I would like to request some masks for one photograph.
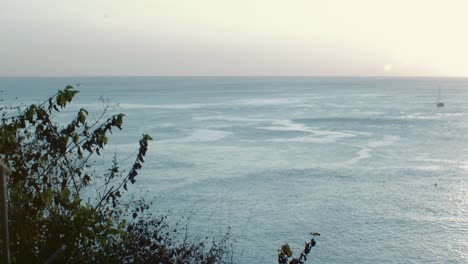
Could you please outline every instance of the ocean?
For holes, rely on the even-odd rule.
[[[96,161],[98,165],[110,161],[115,151],[123,162],[136,151],[141,134],[148,133],[153,137],[143,170],[130,190],[130,195],[145,197],[155,214],[169,214],[173,220],[183,216],[192,236],[222,237],[230,226],[231,238],[237,241],[234,248],[234,260],[239,263],[275,263],[280,245],[288,242],[297,254],[312,232],[322,233],[309,258],[310,263],[468,263],[468,79],[445,78],[257,77],[71,77],[67,78],[0,78],[0,95],[6,105],[37,103],[69,84],[80,90],[70,109],[88,108],[95,118],[108,103],[110,113],[122,112],[126,115],[122,131],[115,131],[109,139],[108,151]],[[445,107],[435,107],[439,86]],[[69,120],[73,112],[66,112],[57,116],[58,120]]]

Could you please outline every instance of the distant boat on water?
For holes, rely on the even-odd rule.
[[[444,107],[444,103],[440,100],[441,96],[441,91],[439,87],[438,92],[438,94],[436,104],[437,107]]]

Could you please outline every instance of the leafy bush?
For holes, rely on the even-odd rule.
[[[33,104],[27,107],[0,107],[2,118],[0,126],[0,157],[11,170],[7,181],[9,191],[8,196],[10,240],[10,248],[13,263],[44,263],[53,261],[59,263],[226,263],[233,262],[232,244],[229,239],[229,233],[219,241],[190,241],[185,237],[181,238],[180,230],[173,228],[166,224],[165,217],[157,218],[148,213],[149,204],[142,200],[134,201],[130,205],[122,203],[121,198],[127,190],[129,183],[134,184],[139,172],[142,168],[149,142],[153,139],[145,133],[139,141],[139,148],[134,161],[126,174],[115,157],[108,170],[99,173],[93,165],[93,157],[101,155],[108,142],[108,135],[115,129],[122,129],[124,114],[112,115],[104,121],[107,107],[97,120],[90,121],[88,110],[81,108],[69,123],[62,125],[54,121],[53,116],[60,114],[79,92],[69,85],[39,105]],[[278,256],[278,263],[285,264],[304,263],[315,242],[314,237],[306,246],[299,258],[294,258],[288,244],[283,245]],[[320,234],[312,233],[313,237]]]
[[[316,245],[315,237],[321,235],[318,233],[311,233],[312,237],[310,241],[309,242],[305,242],[304,248],[298,258],[293,257],[293,253],[289,245],[287,244],[282,245],[280,250],[278,250],[279,254],[278,255],[278,264],[302,264],[306,262],[307,261],[307,257],[311,251],[312,247]]]
[[[59,114],[73,99],[78,92],[70,85],[39,105],[33,104],[27,107],[1,108],[2,116],[0,131],[0,157],[11,170],[8,180],[9,225],[11,238],[10,245],[12,261],[18,263],[44,263],[59,250],[59,257],[54,261],[70,263],[185,263],[189,262],[206,263],[222,262],[226,239],[208,246],[201,242],[176,241],[177,231],[169,232],[163,218],[158,220],[151,216],[141,217],[141,213],[150,207],[143,200],[129,207],[122,204],[120,199],[130,183],[135,183],[139,170],[141,170],[151,137],[145,133],[139,142],[139,148],[133,164],[125,174],[116,159],[105,173],[98,173],[92,165],[93,156],[100,155],[108,142],[108,136],[114,129],[122,129],[124,114],[113,115],[103,121],[104,112],[98,120],[89,121],[87,109],[80,109],[68,124],[60,125],[53,120],[53,116]],[[96,189],[94,196],[88,194]],[[82,200],[85,193],[88,199]]]

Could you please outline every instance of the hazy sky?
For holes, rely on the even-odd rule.
[[[0,76],[127,75],[362,75],[383,75],[468,76],[468,0],[237,0],[0,0]]]

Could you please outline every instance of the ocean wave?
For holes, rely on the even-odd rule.
[[[468,165],[468,161],[454,160],[444,159],[426,158],[416,158],[413,160],[418,161],[428,162],[435,163],[452,164],[459,164]]]
[[[440,168],[439,170],[446,166],[450,166],[451,167],[455,166],[465,171],[468,171],[468,161],[460,160],[437,159],[430,158],[418,158],[414,159],[414,161],[425,162],[430,163],[430,165],[425,165],[421,167],[436,167]]]
[[[441,115],[448,116],[463,116],[467,115],[467,113],[459,112],[455,113],[446,113]]]
[[[385,113],[386,112],[370,111],[356,111],[360,114],[368,116],[379,115],[384,115]]]
[[[443,169],[443,167],[442,166],[434,165],[421,165],[419,166],[412,166],[413,169],[421,171],[439,171]]]
[[[200,121],[220,121],[239,122],[255,123],[266,122],[271,122],[271,119],[253,118],[246,117],[226,116],[218,115],[220,116],[211,116],[197,117],[193,117],[193,120]]]
[[[256,129],[260,129],[264,130],[284,132],[304,132],[310,135],[300,137],[286,138],[279,138],[270,140],[268,141],[275,142],[293,142],[316,143],[333,143],[340,139],[352,137],[356,136],[356,133],[352,133],[351,131],[333,131],[320,129],[309,127],[301,123],[294,122],[291,120],[274,120],[271,122],[272,126],[262,127],[256,127]]]
[[[345,133],[349,133],[357,135],[368,136],[370,136],[374,133],[370,132],[355,131],[351,130],[342,130],[341,132]]]
[[[424,120],[439,120],[444,118],[445,117],[453,117],[464,116],[468,114],[466,113],[461,112],[457,112],[455,113],[416,113],[405,115],[398,118],[401,119],[405,119]]]
[[[268,126],[258,126],[254,129],[283,132],[303,132],[309,134],[305,136],[290,138],[279,138],[268,140],[266,141],[275,142],[296,142],[319,143],[333,143],[340,139],[353,137],[359,135],[369,135],[372,133],[347,130],[339,131],[335,131],[306,126],[305,124],[292,121],[288,119],[269,119],[245,117],[219,116],[210,116],[206,117],[196,117],[193,119],[200,121],[217,121],[238,122],[252,124],[271,124]],[[222,129],[224,126],[221,126]]]
[[[126,109],[171,109],[176,110],[191,109],[195,109],[215,107],[238,106],[262,106],[279,105],[290,104],[295,106],[301,103],[303,103],[303,99],[266,98],[264,99],[249,99],[241,100],[229,101],[214,103],[198,103],[176,104],[142,104],[122,103],[118,104],[121,108]]]
[[[388,146],[392,145],[397,142],[400,138],[399,136],[387,135],[380,140],[376,140],[374,141],[368,142],[367,146],[371,148],[382,147]]]
[[[371,152],[376,148],[390,146],[396,143],[400,138],[399,136],[387,135],[382,138],[383,139],[370,141],[364,146],[360,147],[361,149],[357,152],[355,157],[352,158],[344,163],[346,165],[352,165],[356,164],[362,160],[372,157],[372,156]]]
[[[264,98],[262,99],[250,99],[240,100],[230,101],[230,103],[238,105],[261,106],[280,105],[288,104],[295,105],[305,102],[304,101],[304,99],[294,98]]]
[[[257,129],[260,129],[274,131],[286,131],[305,132],[313,134],[313,136],[322,136],[329,137],[327,136],[346,137],[350,137],[355,136],[355,133],[350,133],[351,131],[344,132],[342,131],[335,131],[325,130],[309,127],[304,124],[295,122],[291,120],[273,120],[272,123],[273,126],[263,127],[257,127]]]
[[[312,134],[312,129],[309,128],[303,124],[299,123],[292,122],[291,120],[274,120],[271,122],[273,126],[263,127],[257,127],[257,129],[269,130],[274,131],[290,131],[307,132],[311,132]]]
[[[423,120],[436,120],[441,118],[441,116],[433,115],[427,115],[427,113],[413,113],[415,114],[410,114],[399,117],[398,119],[406,119]]]
[[[192,103],[188,104],[160,104],[126,103],[116,103],[110,102],[109,104],[110,108],[116,109],[131,110],[157,109],[170,109],[174,110],[193,109],[198,109],[212,106],[216,106],[216,104],[196,104]],[[78,109],[81,108],[85,108],[89,110],[94,110],[105,109],[107,103],[93,103],[83,104],[79,103],[77,104],[73,104],[70,106]]]
[[[355,136],[353,135],[343,135],[333,134],[331,135],[319,137],[311,135],[311,136],[298,137],[290,138],[280,138],[269,140],[267,141],[274,142],[292,142],[313,143],[335,143],[337,140],[345,138]]]
[[[210,125],[206,126],[206,128],[211,130],[212,129],[216,130],[220,129],[231,128],[233,127],[233,125],[227,124],[218,124],[220,125],[212,124],[214,125]]]
[[[219,105],[217,104],[192,104],[194,103],[186,104],[164,104],[160,105],[156,104],[140,104],[123,103],[118,105],[123,109],[128,109],[126,110],[133,109],[170,109],[174,110],[193,109],[197,109],[209,107]]]
[[[373,98],[378,97],[382,97],[386,96],[386,95],[378,93],[367,93],[363,94],[360,94],[359,97],[368,97]]]
[[[467,171],[468,171],[468,164],[464,163],[466,164],[459,165],[459,168],[464,170]]]
[[[356,164],[362,160],[370,158],[371,156],[370,151],[371,153],[371,149],[366,147],[363,147],[362,149],[358,151],[356,157],[354,157],[351,159],[345,162],[346,165],[352,165]]]
[[[165,140],[167,143],[167,141],[182,142],[207,142],[218,141],[232,134],[232,132],[223,131],[219,130],[201,129],[197,129],[192,132],[192,134],[186,137],[179,139]]]
[[[293,119],[294,122],[309,123],[337,123],[342,124],[349,123],[353,124],[357,123],[362,124],[369,124],[373,125],[378,124],[384,124],[400,122],[401,123],[405,122],[406,123],[411,121],[400,118],[386,118],[379,114],[375,114],[375,116],[368,115],[362,116],[354,116],[344,117],[339,115],[337,116],[319,117],[309,118],[305,118]]]

